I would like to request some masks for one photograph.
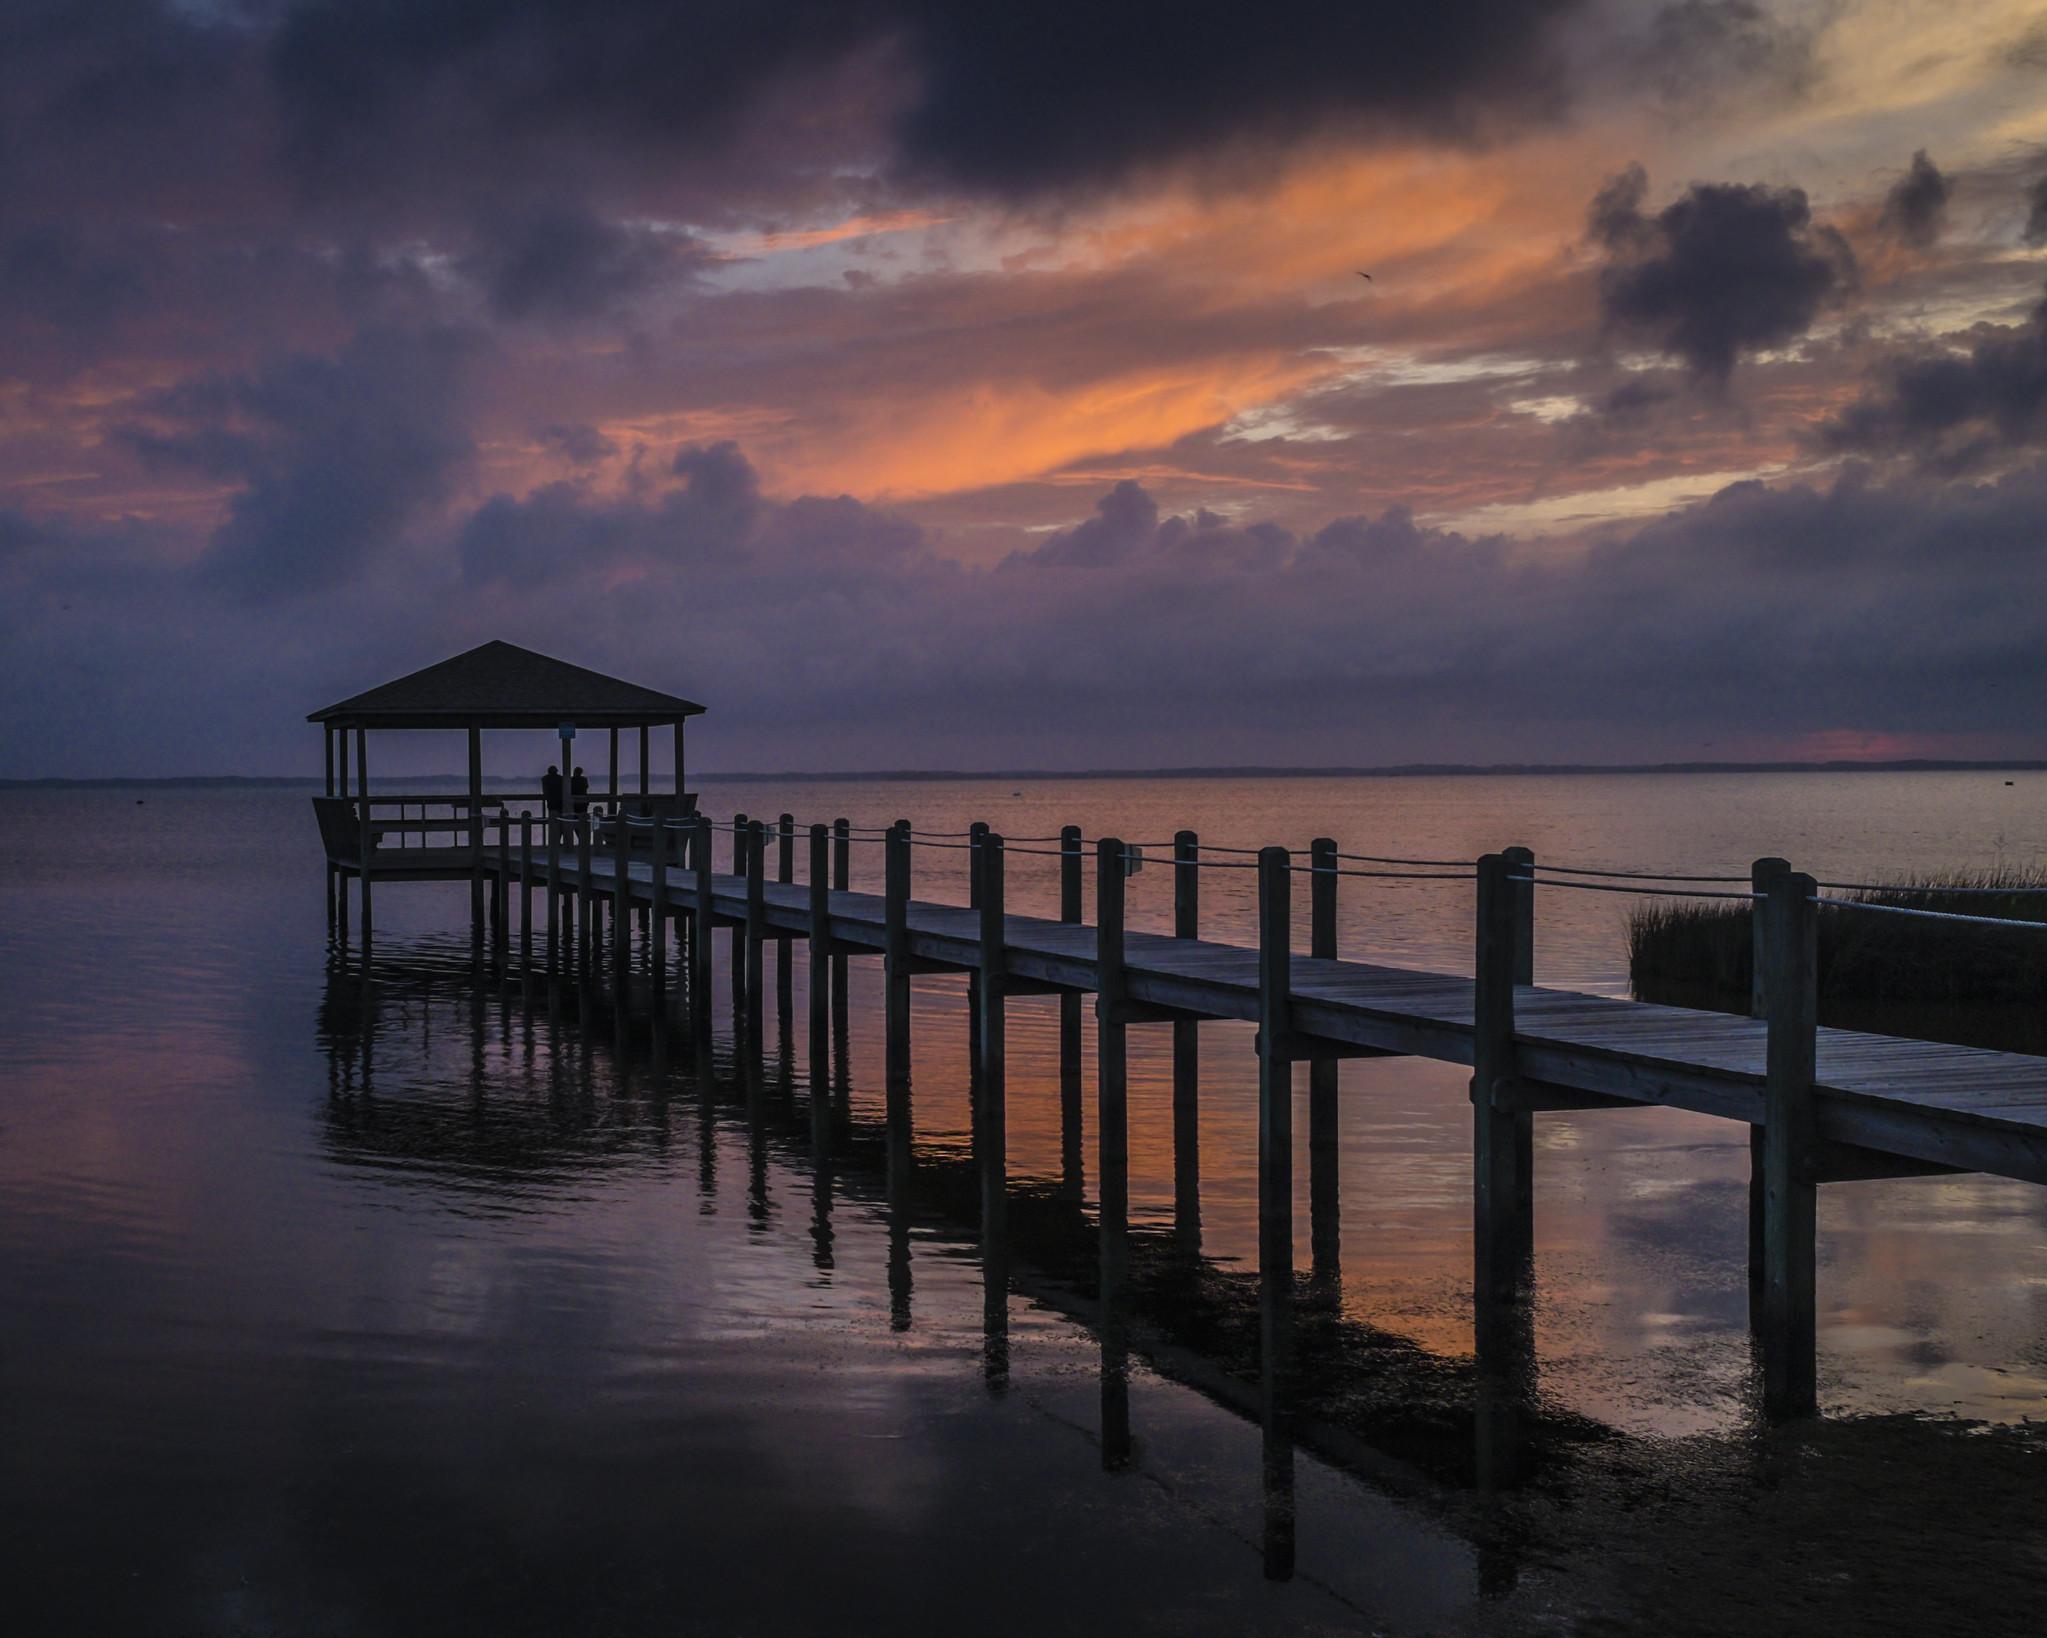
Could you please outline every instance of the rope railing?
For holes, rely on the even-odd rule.
[[[1819,896],[1809,901],[1826,908],[1861,911],[1997,927],[2047,930],[2047,922],[2021,918],[1992,917],[1951,911],[1943,911],[1873,902],[1868,900],[1842,899]]]
[[[1532,875],[1508,875],[1505,880],[1516,884],[1637,896],[1665,897],[1692,900],[1718,900],[1753,901],[1763,897],[1752,892],[1739,893],[1662,888],[1611,883],[1541,880]]]

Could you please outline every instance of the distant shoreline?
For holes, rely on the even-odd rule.
[[[1902,759],[1878,761],[1678,762],[1629,764],[1401,764],[1376,766],[1286,767],[1234,766],[1142,769],[1016,770],[924,770],[708,772],[691,775],[691,784],[1021,782],[1123,780],[1605,776],[1609,775],[1885,772],[1971,772],[2002,773],[2047,771],[2047,760],[1978,761]],[[320,776],[184,776],[0,779],[0,790],[167,788],[217,789],[320,788]],[[463,773],[379,777],[378,788],[462,789],[467,783]],[[487,784],[503,785],[508,779],[494,776]]]

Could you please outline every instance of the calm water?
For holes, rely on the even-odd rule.
[[[1261,1575],[1260,1440],[1239,1373],[1256,1224],[1250,1032],[1203,1027],[1199,1262],[1174,1230],[1168,1032],[1131,1031],[1132,1213],[1142,1332],[1130,1392],[1134,1461],[1105,1473],[1092,1297],[1092,1083],[1078,1150],[1062,1142],[1054,1001],[1012,1002],[1008,1110],[1018,1264],[991,1306],[974,1240],[962,986],[918,980],[914,1075],[917,1187],[893,1207],[883,1186],[878,972],[856,959],[828,1159],[813,1152],[800,956],[791,1044],[776,1039],[751,1096],[723,1041],[715,1073],[654,1066],[643,1018],[623,1056],[470,974],[464,886],[382,890],[373,977],[330,943],[304,793],[0,793],[0,1520],[8,1629],[23,1632],[305,1633],[949,1630],[1230,1631],[2030,1630],[2047,1562],[2047,1190],[1971,1177],[1829,1187],[1820,1202],[1822,1424],[1785,1433],[1758,1425],[1745,1320],[1746,1133],[1671,1111],[1553,1115],[1538,1122],[1538,1478],[1503,1496],[1470,1483],[1469,1110],[1461,1071],[1398,1059],[1343,1066],[1340,1275],[1324,1290],[1317,1419],[1297,1459],[1299,1574],[1279,1585]],[[1356,851],[1463,858],[1516,842],[1560,862],[1737,871],[1769,852],[1826,876],[2047,858],[2047,776],[1860,775],[707,787],[709,808],[1047,836],[1065,823],[1154,843],[1186,824],[1219,845],[1336,837]],[[1343,952],[1468,971],[1469,886],[1345,881]],[[1626,900],[1558,891],[1539,905],[1538,979],[1621,992]],[[1250,873],[1204,877],[1204,930],[1248,933]],[[1012,907],[1054,905],[1054,860],[1010,859]],[[1169,923],[1170,873],[1151,866],[1130,882],[1134,923]],[[963,854],[920,851],[919,894],[959,896]],[[1306,1152],[1296,1158],[1298,1263],[1311,1263]],[[879,884],[879,850],[857,849],[856,885]]]

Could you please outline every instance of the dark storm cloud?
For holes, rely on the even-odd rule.
[[[1942,230],[1952,185],[1923,149],[1914,153],[1909,170],[1888,190],[1879,225],[1906,244],[1920,249],[1933,245]]]
[[[1588,234],[1609,256],[1599,282],[1601,312],[1609,330],[1681,360],[1696,380],[1724,386],[1740,354],[1789,343],[1805,334],[1821,313],[1844,300],[1855,286],[1855,263],[1847,244],[1835,230],[1814,224],[1802,189],[1733,184],[1693,184],[1678,199],[1655,214],[1646,213],[1647,174],[1637,164],[1611,179],[1595,197],[1588,211]]]
[[[732,0],[683,8],[660,0],[326,0],[291,11],[271,56],[298,165],[325,186],[347,186],[366,162],[384,168],[391,133],[453,126],[519,147],[567,138],[680,153],[733,140],[761,100],[793,79],[871,58],[874,95],[858,113],[892,132],[905,171],[1006,194],[1113,180],[1131,168],[1243,143],[1294,138],[1334,122],[1462,137],[1502,113],[1555,106],[1560,83],[1547,45],[1551,26],[1580,0],[1451,0],[1412,9],[1278,0],[1251,13],[1216,0],[1170,6],[1076,0],[1029,6],[982,5],[956,0]]]
[[[1831,451],[1910,456],[1947,471],[1967,470],[1996,452],[2047,442],[2047,296],[2019,326],[1979,326],[1965,353],[1937,352],[1894,360],[1884,368],[1882,381],[1823,428],[1820,441]]]
[[[147,458],[183,465],[240,487],[204,559],[206,575],[240,595],[264,601],[338,584],[362,570],[374,554],[391,546],[427,505],[442,499],[473,452],[460,407],[461,376],[474,342],[455,332],[368,331],[332,357],[295,354],[249,375],[198,377],[154,396],[145,406],[146,421],[123,429],[123,440]]]

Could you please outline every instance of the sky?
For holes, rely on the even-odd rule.
[[[2029,0],[1444,0],[1429,4],[949,4],[940,0],[0,0],[0,775],[317,772],[312,708],[496,637],[704,701],[692,760],[721,769],[1031,768],[2047,756],[2047,20]],[[381,765],[458,766],[437,739]]]

